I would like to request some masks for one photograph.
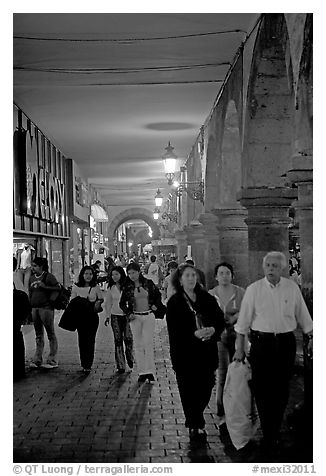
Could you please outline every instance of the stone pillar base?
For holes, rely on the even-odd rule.
[[[292,188],[253,188],[242,190],[241,204],[248,210],[248,217],[245,221],[248,226],[249,269],[249,282],[252,282],[263,277],[262,261],[267,252],[272,251],[282,251],[288,259],[289,239],[289,225],[291,221],[289,217],[289,208],[297,196],[297,190]],[[288,273],[287,267],[284,275]]]

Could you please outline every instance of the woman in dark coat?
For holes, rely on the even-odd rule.
[[[215,299],[198,284],[196,270],[192,264],[181,264],[172,278],[172,283],[177,292],[168,300],[166,317],[170,344],[170,354],[173,368],[175,372],[181,400],[185,416],[185,425],[189,430],[190,438],[206,437],[205,424],[203,413],[210,399],[215,382],[215,371],[218,366],[218,356],[217,343],[224,328],[224,316]]]

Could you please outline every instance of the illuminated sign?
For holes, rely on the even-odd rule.
[[[60,179],[55,176],[43,167],[39,166],[37,140],[27,131],[20,132],[19,165],[21,200],[21,212],[27,215],[63,225],[65,220],[65,186]]]

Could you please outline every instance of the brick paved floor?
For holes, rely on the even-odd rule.
[[[92,373],[86,377],[80,370],[76,333],[66,332],[56,326],[59,345],[59,368],[50,370],[40,369],[28,371],[27,378],[14,383],[14,462],[58,462],[129,463],[233,462],[256,461],[257,453],[235,451],[227,434],[219,435],[216,413],[215,390],[205,414],[208,437],[206,446],[190,446],[176,383],[169,358],[168,338],[165,321],[156,321],[155,352],[157,379],[154,384],[138,384],[136,371],[115,375],[113,335],[110,327],[104,327],[102,318],[97,336],[95,360]],[[32,326],[24,326],[24,332],[27,360],[32,359],[34,348],[34,331]],[[299,460],[293,454],[291,435],[286,429],[284,434],[292,450],[284,456],[279,461]],[[297,378],[295,393],[297,399],[302,397],[302,382]],[[46,343],[45,352],[49,351]]]

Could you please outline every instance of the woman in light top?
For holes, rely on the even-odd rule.
[[[78,282],[72,286],[70,301],[78,297],[86,300],[82,307],[83,313],[79,316],[77,325],[78,341],[81,365],[85,373],[89,373],[91,370],[94,358],[95,346],[95,340],[99,322],[99,318],[95,304],[97,302],[101,303],[104,301],[101,289],[99,287],[96,282],[97,278],[95,271],[91,266],[84,266],[81,270],[79,275]]]
[[[108,284],[107,295],[105,302],[105,308],[107,317],[105,321],[105,327],[109,324],[111,319],[111,325],[114,337],[115,347],[115,359],[117,367],[117,373],[124,374],[126,366],[125,361],[126,359],[130,369],[133,369],[133,338],[129,322],[125,314],[120,307],[119,304],[123,287],[126,279],[126,275],[124,269],[120,266],[114,266],[111,271]],[[125,345],[125,351],[123,345]]]
[[[224,313],[225,329],[221,336],[221,340],[217,343],[218,347],[219,361],[218,369],[217,398],[217,413],[220,418],[220,424],[225,423],[224,410],[222,398],[228,365],[231,363],[235,352],[235,341],[236,335],[234,326],[238,318],[241,302],[245,291],[242,287],[237,286],[232,283],[234,273],[232,265],[226,262],[220,262],[215,268],[215,278],[218,283],[214,288],[209,291],[216,299],[220,307]]]
[[[145,278],[140,271],[140,266],[136,263],[129,263],[127,267],[128,278],[122,292],[120,303],[120,307],[127,316],[130,324],[133,335],[135,350],[135,358],[139,375],[138,381],[143,382],[147,381],[152,382],[155,380],[154,344],[155,316],[153,311],[157,311],[161,304],[161,294],[159,290],[151,280]]]

